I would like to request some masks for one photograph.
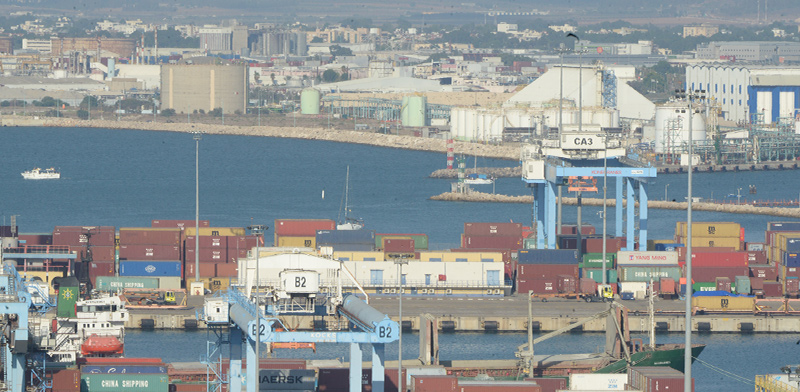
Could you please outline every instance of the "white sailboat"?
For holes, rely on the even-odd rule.
[[[349,166],[347,166],[345,190],[343,198],[343,208],[340,206],[339,216],[337,218],[337,230],[359,230],[364,227],[364,223],[362,219],[349,217],[350,210],[349,207]],[[342,215],[344,216],[342,220]]]

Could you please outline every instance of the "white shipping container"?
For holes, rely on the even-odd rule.
[[[648,282],[619,282],[619,293],[625,292],[629,292],[634,293],[635,297],[637,292],[641,291],[646,293]]]
[[[627,374],[597,374],[591,373],[589,374],[571,374],[569,382],[570,390],[594,391],[624,390],[628,380]]]
[[[678,255],[676,251],[619,251],[617,254],[617,261],[618,265],[673,265],[678,266]]]
[[[158,277],[159,283],[159,289],[166,290],[181,290],[181,277]]]

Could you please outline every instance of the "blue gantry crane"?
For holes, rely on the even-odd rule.
[[[341,278],[345,276],[355,281],[342,262],[304,254],[294,253],[260,258],[254,257],[239,266],[247,271],[242,276],[247,276],[243,285],[235,286],[215,297],[206,299],[202,317],[211,330],[217,329],[218,340],[214,347],[226,343],[230,345],[230,366],[227,379],[216,376],[220,381],[211,390],[215,390],[222,383],[228,383],[228,390],[237,391],[244,385],[248,392],[258,391],[260,384],[295,379],[288,377],[270,379],[259,374],[257,348],[258,343],[338,343],[350,345],[349,379],[351,392],[361,391],[363,345],[367,346],[372,359],[372,390],[384,391],[384,346],[399,339],[400,328],[398,323],[374,308],[356,295],[342,295]],[[347,330],[315,331],[290,331],[281,321],[282,316],[298,314],[313,315],[334,315],[345,318],[351,327]],[[256,279],[258,268],[263,265],[273,270],[283,268],[278,285],[270,285]],[[242,373],[243,349],[247,360],[246,372]],[[320,280],[323,275],[331,278],[325,281]],[[227,327],[228,335],[221,331]]]

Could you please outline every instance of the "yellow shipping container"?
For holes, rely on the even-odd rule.
[[[692,240],[692,247],[707,247],[728,248],[732,248],[737,251],[742,250],[742,244],[739,237],[702,237],[693,235]],[[685,245],[687,241],[685,237],[677,237],[678,242]]]
[[[675,239],[662,239],[654,240],[648,239],[647,244],[647,250],[650,251],[654,251],[655,249],[655,245],[660,244],[671,244],[675,243]]]
[[[692,237],[733,237],[740,238],[741,234],[741,225],[733,222],[693,222],[692,227]],[[678,237],[687,237],[687,226],[686,222],[677,222],[675,235]]]
[[[201,236],[244,236],[246,233],[245,228],[233,227],[200,227],[199,230]],[[196,231],[195,232],[195,227],[187,227],[183,230],[186,236],[194,236]]]
[[[212,293],[214,292],[223,290],[227,290],[230,285],[237,282],[237,278],[224,278],[208,277],[204,277],[197,280],[203,282],[205,289],[209,289]],[[186,287],[190,288],[192,283],[195,282],[195,278],[187,278],[186,281]]]
[[[386,261],[384,252],[368,251],[364,251],[360,252],[333,252],[333,258],[337,260],[352,261]]]
[[[788,232],[784,233],[776,233],[775,237],[777,244],[773,244],[773,246],[777,246],[781,251],[786,251],[787,249],[788,240],[793,240],[800,239],[800,233]]]
[[[297,247],[316,248],[316,236],[276,236],[276,241],[275,245],[279,247]]]
[[[756,310],[754,297],[740,297],[718,296],[696,296],[692,298],[692,306],[700,310],[715,311],[754,311]]]

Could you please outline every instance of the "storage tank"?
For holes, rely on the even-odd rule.
[[[427,109],[427,98],[423,96],[409,96],[407,105],[403,105],[403,110],[406,114],[403,114],[403,126],[420,127],[427,125],[426,117]]]
[[[685,104],[671,103],[656,107],[655,120],[655,153],[669,153],[672,149],[687,143],[689,135],[689,125],[687,120],[689,111]],[[701,113],[695,113],[692,117],[692,138],[694,142],[706,140],[705,120]],[[648,142],[651,140],[644,140],[643,141]]]
[[[409,101],[409,97],[408,96],[404,96],[401,101],[400,118],[402,124],[405,125],[408,121],[408,112],[406,109],[408,106]]]
[[[108,77],[111,78],[115,77],[115,59],[111,58],[109,58],[108,61]]]
[[[320,113],[320,109],[321,93],[319,90],[312,88],[304,88],[301,93],[301,114],[309,114],[316,115]]]

